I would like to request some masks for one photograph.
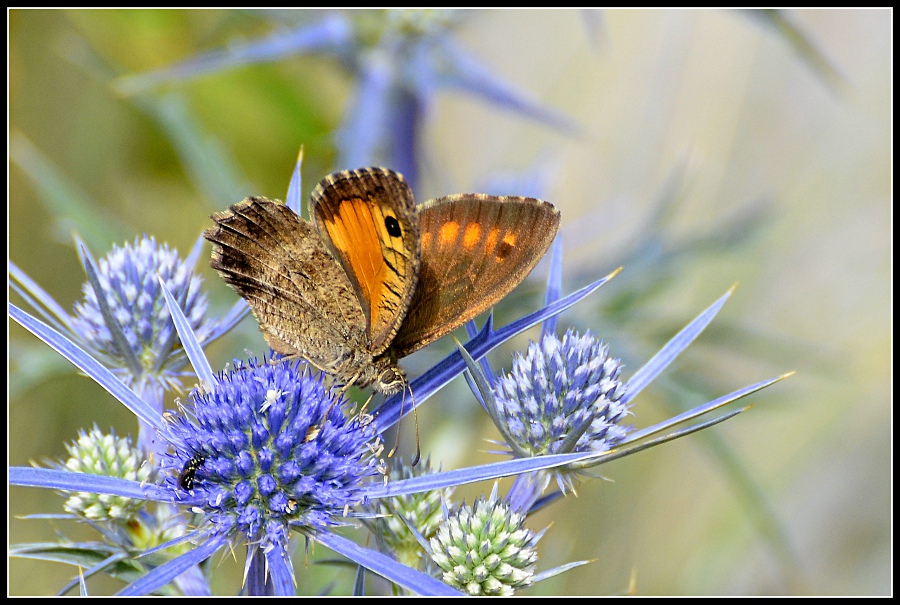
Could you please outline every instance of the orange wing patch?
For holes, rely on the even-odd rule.
[[[454,243],[458,236],[460,227],[458,222],[454,221],[450,221],[440,226],[440,247],[448,246]]]
[[[464,232],[463,245],[466,249],[472,249],[481,241],[481,226],[477,223],[470,223],[466,228]]]
[[[383,218],[373,216],[372,207],[359,198],[347,200],[342,200],[333,216],[325,221],[325,228],[329,232],[333,244],[347,259],[360,290],[362,305],[370,327],[377,325],[385,293],[386,268],[376,225],[384,223]]]
[[[378,356],[389,346],[406,314],[417,282],[420,263],[418,217],[412,193],[400,175],[381,168],[367,168],[328,175],[313,191],[310,209],[314,226],[350,281],[366,320],[367,352]],[[328,284],[319,284],[319,288],[328,288]]]
[[[490,230],[486,240],[484,249],[487,251],[494,250],[495,246],[499,237],[499,229],[495,227]]]

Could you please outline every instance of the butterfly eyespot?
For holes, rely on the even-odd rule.
[[[514,250],[514,245],[513,245],[506,241],[502,241],[498,246],[496,250],[496,257],[500,260],[504,259]]]
[[[391,216],[387,216],[385,219],[385,226],[388,233],[391,237],[399,237],[403,234],[399,223],[395,217]]]

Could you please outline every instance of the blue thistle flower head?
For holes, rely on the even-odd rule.
[[[177,500],[205,513],[210,524],[220,534],[241,534],[254,544],[286,544],[290,525],[310,531],[339,524],[346,510],[362,500],[360,488],[363,480],[376,475],[377,438],[373,426],[358,418],[348,419],[344,412],[344,401],[324,386],[322,376],[314,376],[298,362],[274,361],[259,363],[253,360],[221,375],[211,393],[195,389],[183,415],[170,418],[167,438],[176,451],[167,455],[162,467],[175,472],[163,482]]]
[[[157,275],[180,304],[200,343],[208,339],[216,326],[206,318],[207,299],[201,288],[202,278],[167,244],[158,244],[153,237],[146,235],[132,243],[116,247],[98,262],[97,278],[105,299],[101,304],[90,281],[83,285],[84,299],[74,305],[71,329],[91,352],[108,361],[110,367],[119,369],[128,384],[136,384],[138,377],[154,377],[167,387],[179,384],[175,371],[184,364],[184,355],[174,355],[179,344]],[[139,367],[135,369],[131,361],[136,359]],[[104,306],[108,307],[109,315],[104,313]],[[111,318],[117,325],[109,326]],[[118,331],[124,339],[115,337]]]
[[[495,393],[498,411],[517,449],[535,456],[575,452],[605,452],[625,438],[629,428],[619,424],[629,413],[623,398],[625,386],[619,379],[622,367],[620,360],[609,356],[608,346],[589,332],[581,335],[569,329],[561,339],[554,333],[546,333],[538,343],[531,342],[526,353],[514,355],[511,372],[498,378]]]

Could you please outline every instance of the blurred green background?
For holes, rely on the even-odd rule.
[[[773,13],[726,11],[485,11],[462,15],[451,37],[491,71],[579,125],[569,134],[453,90],[436,95],[420,145],[419,199],[492,187],[498,176],[543,182],[542,195],[561,209],[566,293],[624,265],[623,273],[559,321],[603,335],[631,374],[673,334],[737,281],[739,288],[709,330],[636,400],[633,423],[641,427],[745,385],[796,369],[797,375],[753,397],[753,410],[705,432],[602,467],[605,479],[582,482],[577,493],[532,517],[531,529],[553,526],[541,542],[539,571],[577,559],[595,561],[532,588],[526,594],[613,594],[625,591],[634,572],[637,594],[791,594],[880,595],[891,594],[891,440],[890,373],[891,13],[880,9]],[[147,232],[187,253],[212,213],[252,193],[283,199],[299,145],[305,145],[304,193],[329,171],[340,169],[333,139],[350,101],[354,77],[334,58],[310,55],[222,70],[127,97],[114,88],[115,77],[165,67],[201,52],[267,36],[284,22],[318,18],[321,14],[220,11],[11,11],[9,15],[9,257],[69,310],[85,279],[69,235],[76,229],[98,254]],[[134,421],[123,407],[10,322],[9,464],[60,458],[80,426],[133,432]],[[496,459],[484,452],[498,435],[459,380],[420,412],[423,450],[448,468]],[[62,499],[38,489],[10,489],[10,543],[55,539],[55,531],[78,537],[70,524],[18,519],[23,514],[59,512]],[[10,594],[54,594],[72,575],[64,565],[10,559]],[[253,321],[247,318],[238,330],[208,349],[215,366],[265,349]],[[500,324],[539,305],[544,264],[500,313]],[[353,573],[299,563],[301,591],[351,579]],[[237,592],[243,561],[217,558],[216,591]],[[213,312],[223,313],[235,295],[204,265]],[[442,340],[406,363],[413,376],[453,346]],[[91,590],[99,595],[119,588],[116,582],[91,581]],[[494,368],[509,367],[509,350],[491,356]],[[457,490],[468,501],[490,485]],[[318,546],[313,559],[329,556]]]

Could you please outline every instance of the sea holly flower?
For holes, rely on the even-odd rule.
[[[488,389],[483,376],[477,382],[485,386],[481,394],[485,405],[495,423],[499,427],[511,454],[524,457],[554,453],[587,452],[605,453],[624,440],[631,428],[620,424],[630,413],[624,396],[626,387],[620,379],[622,367],[620,360],[609,355],[609,347],[588,332],[582,336],[569,329],[561,340],[553,331],[545,330],[539,343],[530,342],[526,354],[514,353],[511,372],[496,379],[492,389]],[[573,467],[550,473],[538,473],[518,478],[507,498],[525,511],[535,503],[554,477],[562,493],[575,491],[574,479],[582,469]]]
[[[169,505],[149,503],[145,498],[132,498],[114,494],[104,494],[93,491],[80,491],[69,496],[62,506],[69,515],[57,515],[59,520],[74,519],[90,524],[101,535],[99,540],[80,540],[76,543],[61,538],[59,543],[18,544],[11,547],[11,554],[79,565],[82,570],[79,577],[86,578],[105,571],[123,579],[140,577],[147,567],[158,565],[186,551],[186,544],[177,544],[188,529],[184,517]],[[66,446],[70,456],[62,463],[52,465],[71,474],[77,473],[95,476],[98,481],[111,477],[146,484],[155,480],[156,472],[142,452],[133,446],[129,437],[119,437],[114,433],[104,434],[96,426],[88,432],[80,431],[76,441]],[[175,580],[180,594],[205,595],[210,593],[207,582],[193,568]],[[175,543],[171,550],[158,552],[160,546],[167,543]],[[74,580],[60,590],[63,595],[76,585]],[[175,594],[175,588],[164,590],[164,594]],[[154,552],[150,556],[137,558],[147,552]]]
[[[426,542],[433,537],[443,520],[443,505],[452,496],[453,488],[440,490],[430,490],[381,499],[373,502],[371,508],[371,518],[365,521],[366,525],[371,527],[373,535],[378,542],[382,551],[391,553],[398,561],[412,568],[421,569],[424,556],[427,555]],[[397,460],[386,478],[387,483],[435,473],[429,458],[414,467]]]
[[[433,490],[377,500],[370,508],[372,517],[363,521],[370,529],[382,552],[389,553],[400,562],[440,578],[449,585],[471,595],[509,595],[520,589],[588,562],[576,561],[536,574],[535,568],[538,557],[535,546],[546,530],[537,535],[523,527],[525,515],[516,513],[498,499],[498,485],[495,481],[491,496],[479,498],[473,507],[465,504],[454,506],[451,501],[452,489]],[[424,464],[413,467],[402,464],[388,476],[388,482],[433,474],[427,459]]]
[[[186,260],[166,244],[158,244],[153,236],[143,236],[132,243],[116,246],[97,263],[83,244],[79,243],[79,251],[88,279],[83,286],[83,299],[74,305],[74,313],[70,315],[44,290],[11,262],[9,266],[12,287],[58,331],[64,334],[105,366],[161,413],[163,405],[163,390],[179,388],[187,359],[179,341],[162,290],[163,286],[171,291],[201,342],[208,343],[225,333],[247,312],[244,305],[235,306],[222,320],[207,318],[207,298],[201,287],[202,278],[193,270],[201,249],[200,240]],[[139,443],[147,451],[154,451],[153,436],[142,433]]]
[[[531,342],[525,354],[514,354],[511,372],[500,377],[494,388],[498,415],[503,419],[514,449],[532,456],[567,451],[607,451],[624,438],[628,430],[618,424],[628,415],[628,409],[622,400],[626,389],[620,378],[622,367],[620,360],[609,356],[609,347],[589,333],[580,336],[570,328],[561,339],[554,333],[545,334],[538,343]],[[577,429],[577,438],[572,432]]]
[[[287,362],[243,365],[232,373],[213,375],[188,321],[167,289],[162,290],[200,383],[181,415],[160,415],[74,342],[12,305],[9,315],[80,367],[156,431],[170,448],[163,464],[166,477],[155,484],[44,469],[16,468],[10,470],[11,483],[122,496],[177,505],[192,513],[195,529],[146,553],[154,556],[170,546],[195,541],[198,546],[150,570],[127,587],[124,594],[144,594],[157,591],[220,549],[247,546],[247,591],[256,594],[293,594],[295,573],[287,553],[290,533],[298,533],[344,555],[406,589],[425,594],[450,594],[456,592],[444,583],[372,550],[361,547],[330,531],[334,525],[345,525],[359,515],[352,505],[552,467],[584,459],[585,455],[549,456],[523,461],[511,461],[387,482],[376,471],[377,436],[386,426],[385,422],[344,418],[341,402],[316,379]],[[441,383],[460,373],[465,366],[450,358],[432,377],[417,382],[425,399]],[[489,348],[544,317],[545,309],[510,330],[502,330],[481,340]],[[564,308],[579,298],[575,296],[557,308]]]
[[[216,533],[240,533],[263,552],[275,546],[292,524],[312,528],[344,524],[343,511],[360,503],[359,484],[376,476],[377,439],[372,426],[357,418],[347,418],[342,397],[324,387],[324,375],[313,376],[299,361],[274,360],[266,362],[236,362],[234,369],[218,375],[213,390],[195,389],[182,415],[170,416],[165,438],[174,447],[161,466],[171,472],[164,482],[180,503],[202,510]]]
[[[184,312],[201,342],[207,341],[215,326],[206,319],[207,299],[201,288],[201,278],[166,244],[158,245],[153,237],[144,236],[133,243],[115,247],[94,266],[87,256],[84,261],[90,280],[83,285],[83,300],[76,303],[71,321],[72,330],[95,356],[105,359],[110,367],[125,370],[121,372],[126,381],[136,385],[145,377],[170,387],[178,385],[178,376],[173,367],[177,362],[172,359],[179,345],[161,290],[161,282],[180,301]]]
[[[538,558],[536,546],[544,532],[537,534],[524,527],[525,515],[512,511],[508,505],[498,499],[496,485],[490,497],[481,497],[471,506],[464,504],[445,519],[430,542],[432,559],[442,572],[442,578],[448,584],[472,596],[511,596],[516,590],[531,585],[535,579],[534,569]]]
[[[135,387],[149,381],[165,388],[180,387],[181,369],[186,362],[163,296],[160,280],[175,296],[201,342],[208,342],[219,336],[234,323],[232,317],[228,323],[207,318],[207,298],[201,288],[202,278],[193,269],[201,250],[200,240],[186,260],[166,244],[158,244],[153,236],[145,236],[116,247],[97,262],[80,242],[79,251],[88,279],[83,286],[83,299],[74,305],[74,313],[70,315],[39,286],[12,263],[9,267],[13,288],[56,329],[64,333],[109,368],[129,386]]]
[[[76,442],[66,445],[69,457],[61,467],[71,471],[120,478],[143,483],[151,479],[152,467],[145,460],[141,452],[132,446],[130,437],[119,437],[113,432],[105,435],[95,426],[90,432],[80,431]],[[125,526],[135,518],[143,508],[144,502],[140,500],[82,492],[70,496],[63,505],[65,511],[96,522],[111,522]]]
[[[531,343],[525,355],[515,355],[512,373],[497,379],[487,363],[478,364],[466,348],[458,347],[469,371],[470,385],[499,430],[510,454],[522,458],[551,453],[597,452],[597,456],[548,471],[518,476],[506,498],[516,511],[528,511],[546,504],[568,491],[574,491],[574,479],[592,467],[691,433],[727,419],[741,412],[744,408],[659,436],[667,430],[708,414],[791,375],[787,374],[740,389],[645,429],[637,430],[619,423],[628,415],[633,398],[668,366],[708,325],[732,294],[728,291],[675,336],[624,384],[620,379],[622,366],[619,360],[609,356],[609,347],[589,334],[579,336],[569,330],[561,340],[555,335],[555,316],[545,322],[540,343]],[[552,269],[547,300],[549,309],[557,303],[559,271]],[[543,497],[553,477],[561,491]],[[556,270],[561,265],[558,248],[553,248],[553,266]]]

